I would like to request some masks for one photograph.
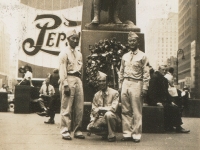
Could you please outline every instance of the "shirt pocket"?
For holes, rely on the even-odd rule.
[[[104,99],[100,98],[98,100],[98,107],[102,107],[103,105],[103,100]]]
[[[136,72],[140,72],[142,68],[142,64],[141,60],[135,60],[131,62],[132,67]]]
[[[68,62],[67,66],[70,67],[71,70],[71,66],[72,68],[74,64],[72,60],[68,58]]]
[[[82,67],[82,63],[83,64],[81,60],[79,60],[77,61],[78,65],[81,65]]]

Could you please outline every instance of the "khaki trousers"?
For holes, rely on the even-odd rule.
[[[84,102],[84,97],[83,92],[82,81],[77,77],[68,75],[67,78],[69,87],[71,91],[71,92],[70,96],[66,96],[64,93],[64,87],[65,86],[61,85],[61,134],[67,131],[72,132],[74,132],[75,135],[82,135],[82,133],[80,130],[82,123],[83,112]]]
[[[122,109],[122,124],[123,136],[126,137],[133,137],[133,139],[139,139],[141,138],[142,128],[142,106],[143,104],[141,95],[142,89],[142,81],[138,80],[133,80],[135,79],[129,80],[125,78],[122,85],[121,99]]]
[[[118,116],[114,113],[110,111],[109,111],[105,113],[105,115],[95,120],[88,125],[87,129],[93,133],[97,134],[98,135],[102,136],[106,134],[108,135],[108,138],[111,138],[115,136],[115,132],[117,127],[117,124],[120,123],[120,120]],[[94,128],[100,129],[101,132],[95,133],[96,132],[91,129]],[[106,127],[108,132],[109,133],[105,133],[104,127]]]

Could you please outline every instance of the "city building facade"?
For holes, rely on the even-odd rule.
[[[199,66],[200,68],[199,61],[199,53],[200,55],[199,48],[200,40],[198,35],[200,30],[199,23],[200,12],[199,8],[200,0],[179,0],[179,19],[178,23],[179,29],[178,48],[183,50],[184,52],[185,60],[181,62],[181,57],[182,56],[178,57],[179,64],[178,68],[179,72],[179,82],[182,86],[186,85],[191,89],[192,97],[195,98],[200,98],[199,87],[200,89],[200,80],[198,79],[199,75]]]
[[[176,52],[178,48],[178,14],[176,13],[170,12],[166,18],[159,18],[150,20],[150,24],[149,25],[145,36],[146,38],[146,51],[148,56],[150,60],[150,64],[151,64],[153,68],[157,69],[159,65],[166,65],[167,63],[167,59],[171,57],[172,56],[176,57]]]

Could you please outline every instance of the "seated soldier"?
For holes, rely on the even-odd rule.
[[[164,116],[165,130],[168,131],[173,131],[174,127],[176,127],[176,132],[179,133],[187,133],[191,131],[187,130],[186,130],[180,126],[184,123],[182,123],[181,114],[181,112],[178,106],[172,101],[172,97],[170,95],[168,91],[168,81],[164,76],[166,72],[166,66],[160,66],[158,71],[155,71],[151,78],[149,82],[148,97],[148,104],[153,106],[160,105],[162,104],[164,108]]]
[[[42,85],[40,91],[39,90],[40,94],[40,98],[35,102],[38,102],[40,106],[40,108],[44,111],[42,112],[37,113],[38,115],[43,116],[49,117],[50,115],[50,119],[49,120],[44,122],[44,123],[49,124],[54,124],[55,111],[54,110],[54,103],[55,99],[54,97],[55,91],[53,86],[49,84],[49,79],[46,79],[45,82],[46,83]],[[47,102],[48,104],[47,100],[48,102],[49,100],[49,104],[48,107],[45,107],[45,102]]]
[[[121,122],[119,117],[116,113],[118,107],[119,101],[119,95],[118,91],[108,87],[107,84],[107,75],[101,72],[100,71],[98,77],[99,89],[100,89],[94,96],[92,106],[91,117],[91,121],[87,128],[91,133],[102,136],[102,139],[108,139],[108,142],[112,142],[116,141],[115,131],[117,127],[117,125]]]

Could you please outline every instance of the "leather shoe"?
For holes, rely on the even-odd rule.
[[[132,141],[133,140],[132,137],[124,137],[120,140],[123,141]]]
[[[74,138],[81,139],[85,139],[85,136],[83,135],[75,135]]]
[[[71,136],[62,136],[62,139],[67,140],[72,140]]]
[[[62,139],[67,140],[72,140],[72,139],[69,132],[68,131],[64,131],[66,132],[62,133]]]
[[[44,116],[49,117],[49,113],[48,115],[47,111],[42,111],[44,112],[38,112],[37,114],[40,116]]]
[[[50,120],[50,118],[48,121],[44,121],[45,124],[55,124],[54,120]]]
[[[135,143],[139,143],[140,141],[140,139],[133,139],[133,140]]]
[[[115,136],[111,138],[108,138],[108,142],[115,142],[116,141],[116,137]]]
[[[176,132],[179,133],[189,133],[190,131],[191,130],[187,130],[181,127],[177,127],[179,128],[176,128]]]
[[[106,134],[106,136],[102,136],[101,139],[103,140],[107,140],[108,139],[107,136]]]

